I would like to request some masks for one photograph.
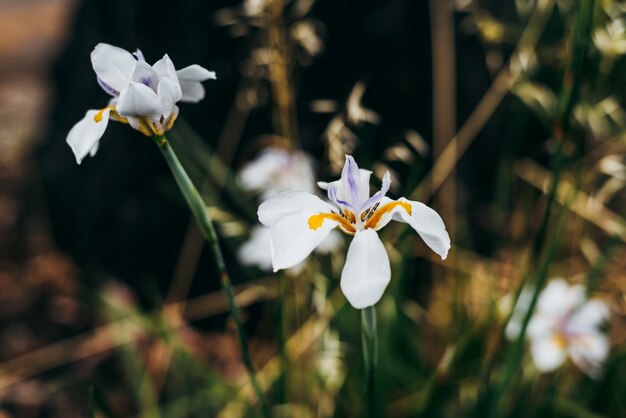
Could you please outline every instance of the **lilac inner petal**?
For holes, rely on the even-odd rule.
[[[97,76],[97,81],[101,88],[108,94],[114,97],[118,97],[119,96],[119,92],[114,89],[98,77]]]
[[[346,201],[344,201],[340,199],[338,199],[337,194],[337,189],[336,185],[332,184],[329,184],[328,189],[328,196],[330,200],[340,206],[352,209],[354,211],[356,211],[353,205]]]
[[[359,206],[359,186],[357,177],[357,173],[360,178],[360,172],[356,163],[352,157],[348,156],[347,158],[346,165],[347,170],[346,174],[346,178],[352,200],[352,208]]]

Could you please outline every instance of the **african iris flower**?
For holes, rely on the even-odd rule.
[[[107,106],[101,109],[89,110],[83,119],[76,124],[68,134],[67,141],[72,149],[79,164],[89,154],[93,156],[97,150],[100,139],[104,133],[110,119],[127,124],[147,136],[162,135],[171,128],[178,115],[177,102],[197,102],[204,97],[204,89],[200,82],[210,79],[215,79],[215,73],[195,64],[177,71],[167,54],[152,66],[145,62],[142,52],[138,50],[134,55],[123,49],[100,42],[91,53],[92,66],[97,76],[97,80],[102,89],[112,97]]]
[[[346,157],[340,180],[329,183],[319,183],[320,187],[327,190],[328,196],[333,205],[308,192],[298,191],[284,192],[263,202],[259,207],[258,214],[260,222],[271,229],[271,241],[272,263],[275,271],[292,267],[304,260],[327,236],[333,229],[337,228],[353,238],[348,251],[341,277],[341,288],[347,299],[355,308],[360,309],[374,305],[379,301],[390,280],[391,275],[389,258],[377,232],[392,220],[407,223],[417,232],[427,245],[444,260],[450,247],[450,239],[440,216],[432,209],[422,203],[401,198],[396,201],[386,197],[391,181],[389,172],[383,176],[381,190],[371,196],[369,183],[371,172],[359,168],[351,155]]]
[[[548,372],[556,369],[563,364],[569,356],[572,362],[591,377],[599,377],[609,353],[610,345],[609,338],[601,328],[609,317],[610,313],[608,306],[600,300],[587,299],[584,286],[578,285],[569,286],[564,279],[553,279],[540,294],[535,311],[528,325],[527,336],[530,341],[532,359],[539,371]]]

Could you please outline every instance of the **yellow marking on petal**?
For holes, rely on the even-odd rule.
[[[556,345],[561,349],[565,349],[568,345],[568,341],[566,337],[562,334],[561,333],[557,333],[552,336],[552,339],[555,344]]]
[[[94,121],[98,123],[102,121],[104,112],[107,110],[115,110],[115,106],[106,106],[106,107],[99,110],[94,116]]]
[[[308,222],[309,228],[312,230],[316,230],[322,226],[325,219],[330,219],[337,222],[342,230],[347,234],[354,235],[355,231],[355,227],[347,220],[339,215],[334,213],[322,213],[320,214],[316,214],[309,217]]]
[[[398,201],[394,202],[391,202],[381,207],[373,213],[366,223],[364,228],[371,228],[375,229],[382,218],[385,214],[390,212],[394,209],[399,206],[405,210],[409,216],[412,215],[412,206],[407,202]]]

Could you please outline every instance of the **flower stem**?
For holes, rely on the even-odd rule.
[[[377,416],[376,411],[376,404],[375,399],[376,393],[375,389],[376,369],[378,353],[378,342],[376,318],[376,311],[374,305],[361,310],[361,320],[362,326],[361,330],[362,342],[366,376],[366,386],[365,397],[367,400],[367,416],[372,417]]]
[[[171,170],[177,184],[200,227],[201,232],[211,248],[215,264],[220,274],[221,285],[227,299],[229,309],[235,325],[241,349],[242,360],[247,372],[252,387],[263,409],[265,417],[270,417],[269,405],[256,376],[255,370],[251,360],[247,338],[243,326],[238,307],[235,300],[234,292],[225,264],[222,252],[219,245],[215,229],[205,203],[180,162],[165,136],[153,136],[154,141],[159,148]]]

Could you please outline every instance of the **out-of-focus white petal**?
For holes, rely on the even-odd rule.
[[[182,96],[180,101],[188,103],[196,103],[202,100],[205,96],[205,88],[201,83],[197,82],[180,80],[180,84]]]
[[[524,319],[527,312],[533,296],[533,291],[529,286],[525,286],[521,291],[514,307],[513,308],[509,321],[506,326],[505,331],[505,337],[510,341],[517,339],[521,331]],[[509,298],[506,301],[510,304],[512,300],[513,294],[509,293],[505,298]],[[502,305],[506,304],[505,303],[503,298]],[[527,328],[527,336],[529,330]]]
[[[362,309],[376,304],[382,296],[391,278],[390,264],[387,253],[375,230],[367,229],[356,232],[348,250],[346,262],[342,272],[340,285],[345,296],[352,306],[358,309]]]
[[[570,342],[569,354],[574,364],[591,377],[596,378],[600,377],[604,368],[604,364],[609,354],[610,348],[610,343],[608,337],[598,332],[593,332],[573,338]]]
[[[562,317],[568,314],[575,308],[583,303],[585,299],[585,292],[583,286],[569,286],[567,282],[561,278],[555,278],[549,283],[541,293],[537,302],[537,311],[543,315],[548,315],[558,317]]]
[[[122,117],[135,116],[145,116],[151,118],[158,119],[162,113],[162,107],[161,102],[156,92],[155,92],[146,85],[134,82],[131,82],[126,89],[121,92],[116,110]]]
[[[193,64],[177,71],[176,73],[180,81],[193,81],[198,82],[205,81],[209,79],[216,79],[216,75],[214,71],[210,71],[201,66],[197,64]]]
[[[239,249],[237,253],[238,259],[242,264],[256,266],[260,269],[266,271],[272,271],[271,240],[271,233],[269,228],[261,226],[257,226],[252,229],[249,240],[244,243]]]
[[[589,300],[577,310],[575,312],[571,317],[567,324],[566,331],[574,333],[587,332],[598,329],[598,328],[604,321],[608,320],[610,313],[609,307],[603,301],[597,300]]]
[[[408,203],[411,207],[411,214],[409,214],[402,205],[396,206],[393,213],[398,215],[402,221],[408,224],[417,232],[427,245],[443,259],[447,258],[448,252],[451,246],[451,242],[442,219],[436,211],[421,202],[411,201],[401,197],[397,202]]]
[[[272,262],[274,271],[294,267],[305,259],[328,235],[338,224],[335,220],[323,218],[321,224],[313,228],[309,223],[309,219],[314,215],[320,213],[307,207],[289,215],[282,217],[271,226],[271,240]]]
[[[306,209],[311,211],[312,214],[319,213],[329,213],[334,209],[333,206],[325,202],[316,196],[307,192],[297,191],[290,191],[281,193],[265,201],[260,205],[257,213],[260,221],[263,225],[270,227],[285,217],[302,211]]]
[[[85,157],[91,152],[95,153],[97,149],[99,140],[103,136],[109,121],[110,108],[106,108],[102,110],[91,110],[87,111],[85,117],[74,126],[69,132],[66,140],[74,153],[77,163],[80,164]]]
[[[290,173],[285,173],[285,167],[288,163],[289,155],[287,151],[274,149],[268,149],[263,152],[256,158],[245,165],[239,173],[238,179],[244,189],[255,192],[257,192],[268,189],[279,175],[287,175]]]
[[[534,364],[540,372],[548,372],[554,370],[564,363],[566,357],[566,353],[563,347],[557,339],[552,336],[546,336],[548,337],[533,340],[531,344],[531,354]]]
[[[553,334],[558,326],[559,319],[548,315],[543,315],[535,311],[528,324],[526,336],[530,339],[541,339]],[[520,326],[521,329],[521,323]]]
[[[119,93],[124,89],[129,82],[137,61],[128,51],[105,43],[99,43],[91,53],[91,60],[93,68],[99,80],[107,86]]]

